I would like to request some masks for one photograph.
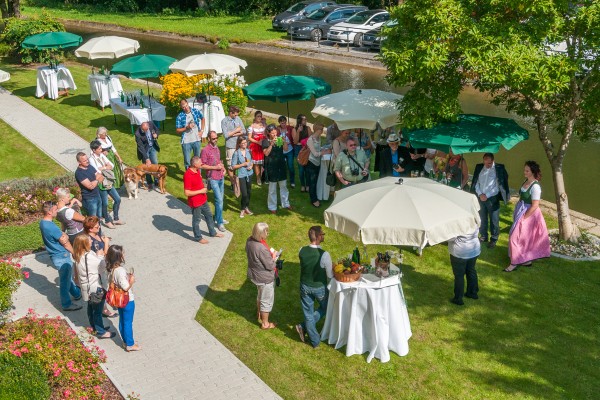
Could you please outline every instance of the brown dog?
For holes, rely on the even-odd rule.
[[[153,164],[149,165],[141,164],[136,167],[136,171],[141,180],[144,178],[146,174],[150,174],[153,176],[158,178],[159,184],[159,189],[161,194],[166,194],[165,186],[165,182],[167,175],[168,168],[164,165],[160,164]]]
[[[123,170],[126,190],[128,195],[128,198],[131,199],[133,198],[138,199],[138,189],[140,178],[135,168],[128,167]]]

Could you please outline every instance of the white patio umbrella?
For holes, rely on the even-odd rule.
[[[140,46],[137,40],[116,36],[103,36],[90,39],[75,51],[75,55],[78,57],[84,57],[90,59],[114,59],[137,52]]]
[[[4,82],[9,80],[10,79],[10,75],[9,73],[2,70],[0,70],[0,82]]]
[[[398,124],[398,113],[397,102],[404,96],[393,93],[372,89],[350,89],[345,91],[331,94],[318,98],[315,107],[311,112],[314,117],[321,116],[331,119],[337,123],[338,128],[342,130],[358,128],[373,130],[378,123],[384,129]]]
[[[169,67],[172,72],[178,72],[190,76],[201,74],[207,74],[211,75],[218,74],[236,74],[240,72],[240,67],[243,68],[247,67],[247,62],[241,59],[225,54],[212,53],[208,54],[205,53],[200,55],[193,55],[185,58],[174,63]]]
[[[402,184],[397,184],[398,178],[388,177],[356,185],[338,191],[332,204],[324,213],[325,225],[352,238],[365,244],[381,244],[415,246],[423,249],[427,244],[434,245],[455,237],[473,233],[480,223],[479,206],[476,196],[470,193],[438,183],[426,178],[402,178]]]

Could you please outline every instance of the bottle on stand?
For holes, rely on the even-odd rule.
[[[144,103],[143,98],[140,98],[140,108],[143,109],[144,107]]]
[[[352,262],[354,262],[358,264],[360,264],[360,254],[358,248],[359,247],[355,247],[355,248],[352,254]]]
[[[127,95],[127,107],[130,107],[131,105],[131,100],[129,95]]]
[[[134,106],[138,106],[138,100],[136,96],[134,95],[133,99],[134,105]]]
[[[120,99],[121,103],[124,103],[125,101],[125,97],[123,91],[121,91],[120,94]]]

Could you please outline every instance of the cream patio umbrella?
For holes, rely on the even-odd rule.
[[[81,46],[74,52],[77,57],[84,57],[92,60],[97,59],[114,59],[137,52],[140,46],[137,40],[116,36],[101,36],[89,40]]]
[[[177,73],[178,72],[188,76],[192,76],[200,74],[205,74],[212,75],[217,74],[221,75],[230,74],[236,74],[240,72],[240,68],[244,68],[247,67],[247,62],[241,59],[225,54],[212,53],[208,54],[205,53],[200,55],[195,55],[189,56],[181,60],[174,62],[170,67],[171,72]]]
[[[479,206],[476,196],[470,193],[438,183],[426,178],[401,178],[388,177],[345,188],[337,192],[335,199],[331,205],[324,213],[326,226],[365,244],[403,245],[424,248],[427,244],[434,245],[458,236],[473,233],[480,223]]]
[[[311,112],[314,117],[321,116],[331,119],[336,122],[340,130],[357,128],[375,130],[378,123],[384,129],[398,124],[398,112],[397,102],[404,96],[393,93],[374,89],[351,89],[340,92],[331,94],[318,98],[315,106]]]

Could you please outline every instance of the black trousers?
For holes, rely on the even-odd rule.
[[[464,293],[471,297],[476,297],[478,292],[478,282],[477,273],[475,269],[476,262],[478,257],[477,256],[469,259],[460,258],[450,255],[450,259],[453,272],[455,278],[454,283],[454,300],[462,301]],[[465,274],[466,276],[467,286],[466,293],[465,292]]]
[[[251,194],[251,181],[250,177],[245,177],[243,178],[239,178],[240,189],[241,197],[241,202],[240,211],[244,210],[244,209],[249,207],[250,200]]]
[[[320,168],[321,167],[315,165],[309,161],[305,167],[305,172],[306,182],[309,188],[309,195],[312,204],[318,201],[317,192],[317,184]]]

